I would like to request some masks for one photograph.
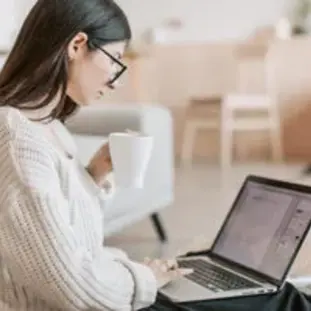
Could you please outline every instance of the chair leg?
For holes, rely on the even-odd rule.
[[[193,150],[195,141],[196,132],[196,128],[194,124],[190,121],[188,121],[185,126],[184,135],[182,145],[181,156],[181,160],[183,165],[190,164],[192,163]]]
[[[232,112],[227,108],[225,104],[223,104],[221,108],[221,116],[220,139],[220,158],[221,170],[223,175],[226,176],[227,173],[232,164],[232,160],[233,138],[233,124],[234,120],[233,119],[234,117]]]
[[[271,136],[272,152],[272,156],[275,162],[279,162],[282,161],[283,158],[282,153],[282,146],[281,139],[280,130],[278,126],[274,126],[274,127],[271,131]]]
[[[230,126],[226,125],[222,125],[221,129],[220,138],[220,159],[222,172],[226,175],[227,171],[231,167],[232,163],[233,141],[233,128]],[[225,122],[229,122],[229,120],[227,121],[222,121]]]
[[[232,161],[232,154],[231,156],[232,150],[232,131],[224,129],[222,129],[221,136],[221,167],[224,173],[225,172],[226,172],[231,165]]]
[[[167,234],[165,230],[162,222],[158,213],[155,213],[151,215],[151,220],[155,230],[161,243],[163,243],[167,242],[168,238],[167,239]]]

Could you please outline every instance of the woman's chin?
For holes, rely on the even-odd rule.
[[[102,94],[104,93],[98,93],[94,96],[91,96],[87,98],[86,97],[80,98],[82,97],[71,97],[73,101],[75,101],[76,104],[80,106],[89,106],[95,103],[102,101],[104,95]]]
[[[95,97],[95,101],[97,102],[103,100],[104,96],[104,94],[102,93],[100,94],[99,94]]]
[[[95,101],[96,101],[95,97],[91,98],[83,98],[83,99],[81,98],[76,100],[76,102],[78,105],[82,107],[83,106],[88,106],[93,104],[94,102]]]
[[[82,94],[71,94],[68,92],[67,91],[67,96],[72,100],[79,106],[87,106],[91,104],[94,101],[95,97],[94,95],[93,98],[91,98],[86,96],[82,96]]]

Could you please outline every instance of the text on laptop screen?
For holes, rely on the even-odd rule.
[[[302,193],[292,190],[271,186],[249,181],[243,191],[231,215],[219,236],[214,246],[213,253],[223,257],[269,276],[277,280],[281,280],[300,241],[309,224],[311,217],[311,194]]]

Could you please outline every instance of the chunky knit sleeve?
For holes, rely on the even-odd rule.
[[[101,248],[95,255],[90,253],[86,245],[81,244],[76,237],[70,225],[69,216],[70,205],[62,193],[56,167],[48,150],[37,138],[32,137],[31,133],[10,132],[2,126],[0,130],[1,149],[0,174],[0,194],[5,202],[2,206],[7,206],[1,211],[0,226],[0,237],[1,255],[5,260],[14,280],[27,288],[39,298],[49,304],[51,308],[71,310],[135,310],[148,306],[154,302],[156,294],[156,281],[150,269],[142,265],[121,257],[112,258],[108,248]]]

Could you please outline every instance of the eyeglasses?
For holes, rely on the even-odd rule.
[[[112,87],[115,81],[127,70],[127,66],[125,65],[119,60],[108,52],[103,48],[96,44],[92,43],[92,45],[96,48],[100,50],[114,62],[121,67],[120,68],[120,69],[115,72],[114,74],[107,83],[108,87]]]

